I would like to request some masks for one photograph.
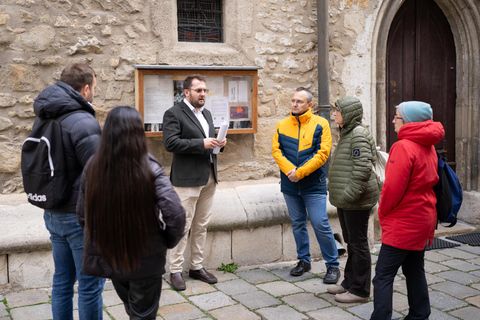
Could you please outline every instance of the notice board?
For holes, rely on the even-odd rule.
[[[135,91],[136,107],[143,117],[145,133],[147,137],[157,137],[162,135],[163,116],[166,110],[184,99],[183,90],[183,82],[186,77],[193,74],[200,74],[206,78],[206,86],[209,91],[206,98],[205,106],[212,114],[214,124],[217,130],[223,122],[228,124],[228,134],[257,133],[258,67],[188,66],[142,65],[134,65],[135,71]]]

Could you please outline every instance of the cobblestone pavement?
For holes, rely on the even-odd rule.
[[[300,277],[291,277],[289,271],[297,262],[293,261],[250,267],[243,267],[238,269],[235,274],[211,270],[220,281],[212,286],[185,276],[187,288],[184,292],[176,292],[164,280],[158,319],[172,320],[203,319],[226,319],[230,320],[243,319],[291,320],[302,319],[368,319],[373,309],[372,297],[368,303],[344,304],[335,302],[333,295],[327,293],[327,285],[323,284],[322,279],[326,271],[323,261],[312,262],[312,271]],[[432,313],[429,320],[466,319],[480,319],[480,247],[461,245],[460,247],[427,251],[425,267],[430,290]],[[0,292],[0,320],[34,320],[51,318],[50,288]],[[115,292],[111,283],[107,282],[103,293],[104,305],[104,319],[128,319],[121,302]],[[394,318],[402,318],[408,313],[408,303],[406,293],[406,287],[403,275],[399,271],[394,284]],[[376,264],[377,254],[372,253],[372,263]],[[346,257],[340,258],[342,269],[345,264]],[[79,316],[75,311],[75,320]]]

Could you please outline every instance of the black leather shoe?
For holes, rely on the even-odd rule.
[[[200,280],[207,283],[212,284],[217,283],[217,278],[212,274],[208,272],[203,268],[202,269],[196,270],[189,270],[189,277]]]
[[[311,270],[311,264],[307,262],[300,260],[295,268],[293,268],[290,272],[291,275],[294,276],[300,276],[307,272]]]
[[[327,284],[336,284],[338,281],[340,277],[340,272],[339,268],[333,267],[329,267],[328,266],[326,275],[324,277],[323,282]]]
[[[182,291],[186,289],[185,281],[184,280],[181,272],[176,272],[178,273],[171,273],[170,278],[172,287],[177,291]]]

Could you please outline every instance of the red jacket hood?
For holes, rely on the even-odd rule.
[[[406,139],[411,140],[422,145],[427,146],[435,145],[443,139],[444,135],[444,130],[443,125],[439,122],[435,122],[432,120],[421,122],[414,122],[408,123],[403,125],[399,131],[398,136],[398,140]]]

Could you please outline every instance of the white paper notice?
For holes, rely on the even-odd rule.
[[[219,131],[217,136],[217,140],[222,141],[226,136],[228,129],[228,124],[225,120],[220,126]],[[212,150],[214,154],[218,154],[221,148],[220,147],[216,147]]]
[[[216,127],[220,127],[220,125],[224,122],[228,122],[229,118],[228,101],[228,97],[218,96],[217,97],[213,97],[208,99],[208,105],[209,105],[208,109],[211,111],[214,125]]]
[[[238,102],[238,81],[229,81],[229,91],[228,95],[229,99],[229,102]]]
[[[248,82],[246,81],[239,81],[238,84],[238,102],[248,102]]]
[[[212,79],[214,80],[208,79],[207,78],[208,84],[207,82],[207,87],[211,90],[209,91],[215,95],[222,96],[224,96],[224,81],[223,77],[216,77]]]
[[[144,123],[162,123],[165,111],[173,105],[173,76],[147,75],[144,78]]]

